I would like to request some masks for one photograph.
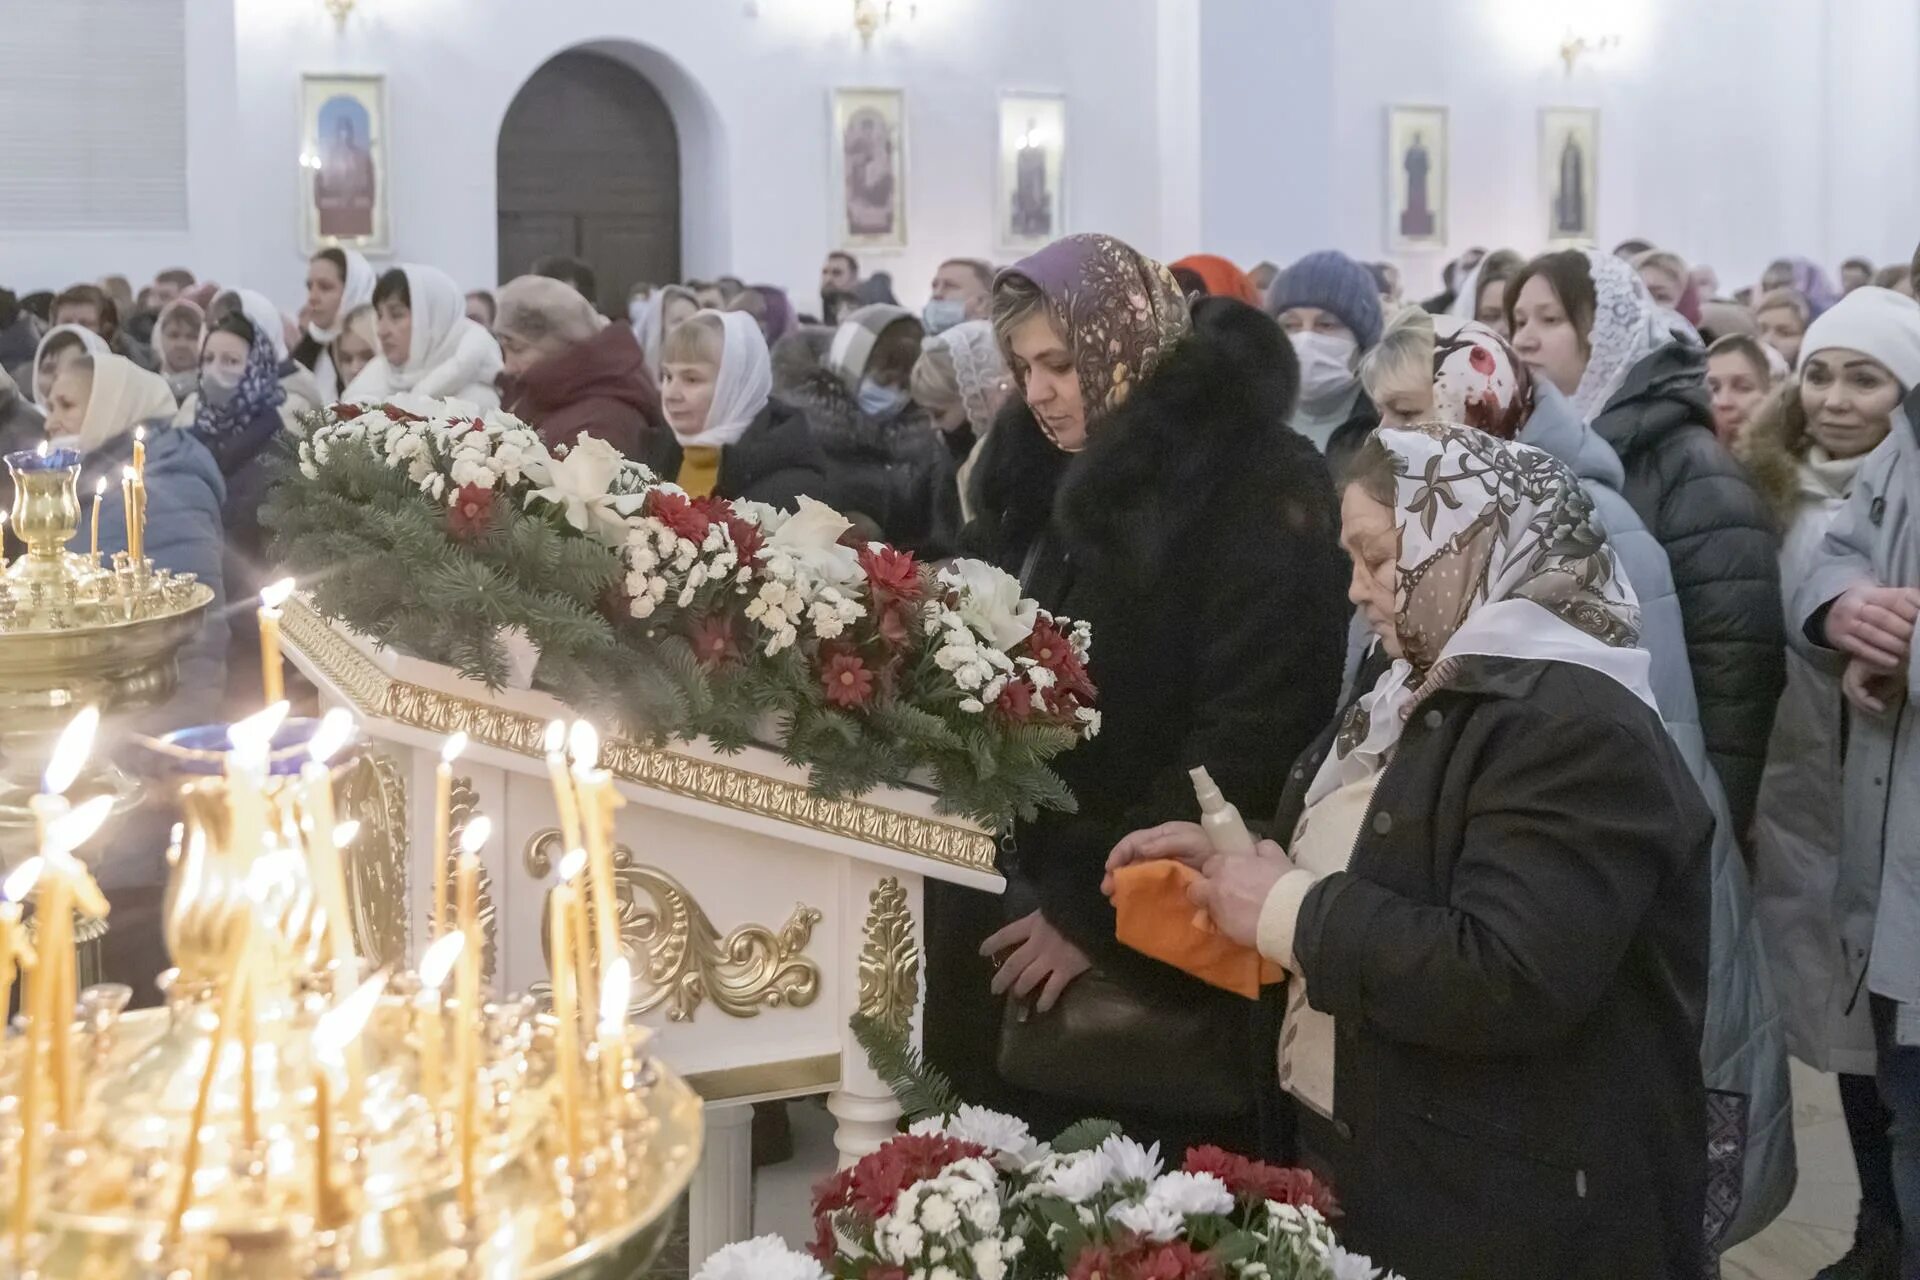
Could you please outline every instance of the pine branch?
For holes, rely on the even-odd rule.
[[[1051,1148],[1056,1154],[1069,1155],[1094,1150],[1111,1137],[1119,1136],[1123,1130],[1118,1123],[1104,1119],[1086,1118],[1072,1124],[1052,1141]]]
[[[864,1014],[855,1014],[849,1022],[856,1039],[868,1056],[869,1065],[888,1086],[901,1106],[909,1122],[931,1117],[949,1117],[959,1110],[961,1102],[949,1079],[936,1068],[926,1063],[905,1034],[896,1032]]]

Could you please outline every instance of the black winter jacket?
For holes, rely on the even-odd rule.
[[[1624,495],[1668,554],[1681,610],[1706,746],[1729,803],[1737,837],[1744,843],[1753,815],[1774,712],[1785,682],[1782,608],[1776,527],[1765,500],[1742,467],[1715,438],[1704,380],[1704,352],[1676,341],[1658,349],[1636,365],[1592,425],[1619,456],[1626,470]]]
[[[825,460],[812,435],[805,417],[796,409],[770,400],[739,440],[723,449],[715,494],[725,499],[763,502],[789,512],[795,510],[801,495],[832,503],[824,475]],[[669,430],[655,430],[644,440],[642,461],[664,480],[672,480],[679,471],[683,454],[676,439]]]
[[[1608,677],[1567,663],[1471,657],[1413,713],[1374,794],[1347,870],[1324,878],[1304,897],[1293,945],[1312,1006],[1336,1018],[1334,1124],[1308,1124],[1310,1155],[1329,1165],[1345,1211],[1342,1241],[1380,1264],[1423,1280],[1692,1279],[1702,1273],[1707,1108],[1699,1064],[1708,968],[1710,812],[1656,714]],[[1293,832],[1331,732],[1295,768],[1276,828]]]

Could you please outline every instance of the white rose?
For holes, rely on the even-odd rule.
[[[566,456],[552,465],[549,474],[549,485],[536,495],[563,508],[567,520],[575,528],[585,533],[594,522],[594,516],[608,505],[612,483],[621,471],[622,455],[606,442],[589,436],[580,438]]]
[[[968,625],[989,638],[1002,650],[1012,649],[1032,633],[1038,614],[1037,602],[1023,598],[1018,580],[998,568],[979,560],[961,559],[951,563],[940,575],[941,582],[958,589],[959,595],[956,611]]]

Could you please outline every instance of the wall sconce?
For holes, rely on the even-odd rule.
[[[895,0],[853,0],[853,24],[861,37],[863,46],[870,46],[876,34],[894,19],[896,8],[903,7]],[[908,19],[917,18],[918,0],[908,0],[904,5]],[[332,4],[338,0],[327,0]]]
[[[1600,54],[1616,48],[1621,44],[1621,36],[1617,33],[1576,33],[1570,25],[1560,47],[1560,55],[1564,63],[1566,76],[1571,77],[1579,57],[1588,54]]]
[[[327,11],[333,18],[339,31],[344,33],[348,20],[356,6],[356,0],[322,0],[323,5]]]

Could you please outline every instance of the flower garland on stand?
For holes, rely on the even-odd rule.
[[[992,827],[1048,809],[1072,811],[1073,799],[1048,762],[1099,730],[1095,688],[1088,676],[1089,628],[1042,612],[1010,576],[980,561],[955,560],[936,572],[905,551],[853,538],[847,518],[809,498],[791,515],[760,504],[690,497],[591,436],[555,456],[520,419],[454,401],[402,396],[378,405],[337,405],[310,416],[263,512],[279,559],[311,587],[316,608],[382,643],[453,667],[495,689],[509,683],[508,635],[522,633],[540,654],[534,682],[585,713],[613,722],[628,738],[652,744],[704,736],[721,750],[737,750],[767,735],[822,795],[841,797],[924,778],[944,809]]]

